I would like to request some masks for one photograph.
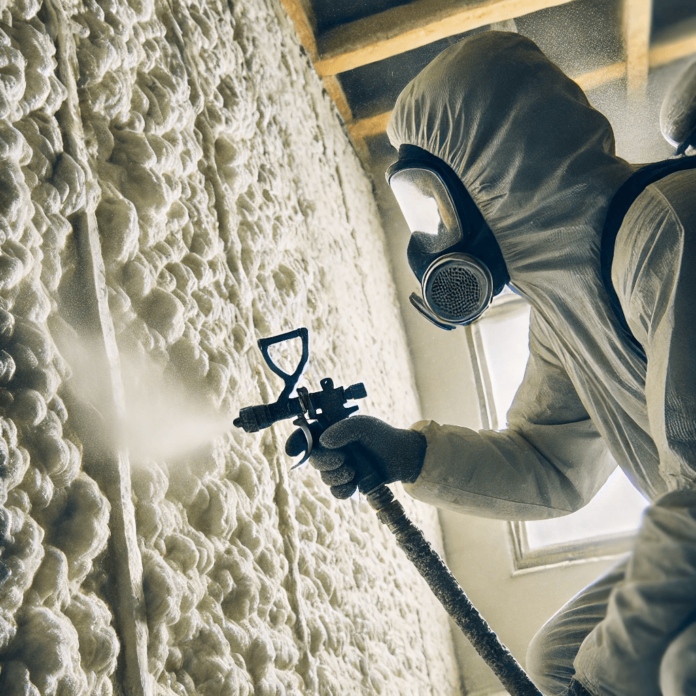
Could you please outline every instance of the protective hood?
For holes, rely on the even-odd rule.
[[[634,169],[614,154],[614,135],[607,119],[590,105],[581,89],[544,55],[532,41],[518,34],[493,31],[471,36],[445,50],[406,87],[398,99],[388,127],[389,140],[397,150],[403,143],[418,146],[446,162],[457,173],[499,242],[513,285],[550,320],[548,296],[557,296],[562,305],[569,289],[558,272],[584,266],[597,266],[599,239],[609,200]]]

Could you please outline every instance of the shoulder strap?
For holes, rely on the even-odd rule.
[[[696,156],[667,160],[647,165],[641,168],[627,179],[611,200],[601,238],[600,264],[602,282],[609,296],[611,306],[626,337],[640,357],[646,359],[644,349],[631,332],[611,279],[611,271],[614,255],[616,239],[624,219],[630,207],[637,198],[649,185],[676,172],[696,168]]]

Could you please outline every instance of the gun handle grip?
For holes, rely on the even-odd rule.
[[[353,445],[350,449],[351,457],[356,467],[356,478],[360,492],[366,494],[383,484],[387,482],[384,474],[380,471],[378,467],[371,463],[363,448],[358,445]]]

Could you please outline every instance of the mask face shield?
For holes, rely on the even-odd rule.
[[[408,253],[409,266],[420,281],[433,258],[463,242],[464,233],[452,197],[441,177],[431,169],[414,167],[399,170],[392,174],[389,183],[411,232]]]
[[[409,301],[425,317],[440,328],[450,330],[470,323],[479,317],[490,304],[494,295],[494,282],[490,270],[482,261],[466,252],[469,231],[466,226],[468,221],[474,228],[483,221],[478,210],[474,208],[471,222],[465,219],[441,173],[427,164],[398,161],[387,170],[387,179],[411,232],[407,253],[410,268],[421,284],[422,297],[412,293]]]

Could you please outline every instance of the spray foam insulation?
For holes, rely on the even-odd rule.
[[[360,410],[405,427],[420,416],[373,193],[337,117],[278,3],[271,1],[65,0],[57,13],[35,0],[0,0],[0,685],[3,696],[106,696],[123,693],[124,634],[119,627],[115,567],[141,563],[146,632],[145,693],[216,696],[303,694],[458,694],[448,623],[441,608],[364,502],[356,515],[350,503],[335,501],[311,467],[291,473],[282,447],[291,425],[251,436],[230,427],[240,407],[275,400],[282,385],[263,363],[255,340],[300,326],[309,327],[312,353],[306,383],[315,390],[326,375],[344,385],[363,380],[369,393]],[[108,478],[101,455],[83,439],[111,429],[97,370],[90,367],[91,339],[79,333],[84,302],[68,292],[81,270],[80,223],[96,220],[125,393],[137,546],[134,558],[118,558],[112,542],[115,511],[101,479]],[[440,534],[434,510],[407,500],[409,512],[435,542]],[[59,42],[75,50],[69,77],[59,71]],[[70,126],[70,83],[77,87],[76,127]]]

